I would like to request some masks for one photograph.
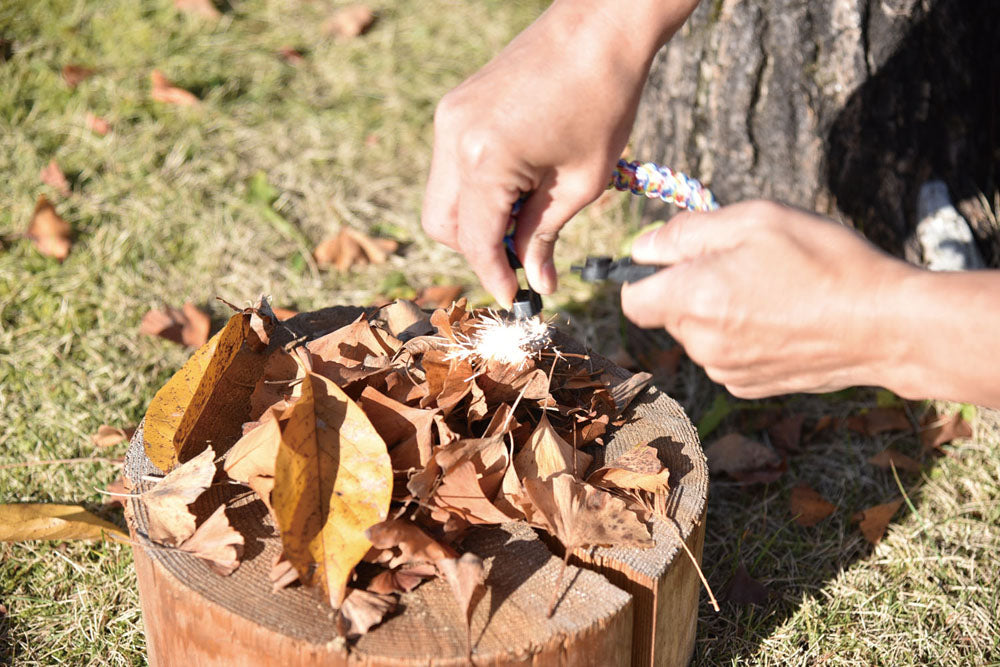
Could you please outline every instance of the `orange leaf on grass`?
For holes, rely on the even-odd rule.
[[[878,467],[888,469],[893,466],[897,469],[915,473],[921,472],[922,466],[920,462],[891,448],[888,448],[868,459],[868,462]]]
[[[209,315],[190,302],[185,302],[180,310],[167,305],[160,309],[150,309],[142,318],[139,330],[139,334],[158,336],[176,343],[192,347],[200,347],[208,342],[211,324]]]
[[[340,272],[345,272],[354,266],[370,264],[381,264],[387,261],[389,255],[398,250],[398,243],[392,239],[374,238],[348,227],[342,227],[337,234],[325,239],[317,245],[313,252],[314,259],[320,267],[333,267]]]
[[[44,195],[39,195],[27,232],[27,236],[41,254],[56,259],[61,262],[67,258],[71,248],[71,229],[69,224],[57,214],[53,206]]]
[[[289,46],[282,46],[277,51],[277,55],[283,59],[283,60],[291,65],[298,65],[304,62],[303,54],[296,48]]]
[[[414,301],[418,307],[430,309],[447,308],[460,297],[463,291],[463,287],[459,285],[443,285],[441,286],[432,286],[421,289]]]
[[[817,491],[806,485],[800,484],[792,489],[789,503],[791,512],[795,517],[795,521],[800,525],[807,527],[813,526],[829,516],[836,510],[836,506],[824,499]]]
[[[222,14],[211,0],[174,0],[174,5],[177,10],[209,19],[218,19]]]
[[[860,523],[860,528],[865,538],[872,544],[878,544],[883,537],[890,521],[902,504],[902,498],[891,502],[878,505],[859,511],[852,517],[852,521]]]
[[[281,416],[281,441],[276,459],[275,484],[271,499],[280,530],[284,553],[306,585],[319,584],[332,607],[339,608],[347,592],[347,583],[354,568],[372,546],[365,533],[369,527],[385,519],[388,512],[393,482],[393,474],[386,445],[363,412],[338,386],[325,377],[309,372],[303,378],[299,400]]]
[[[152,86],[151,91],[152,100],[163,103],[180,106],[193,106],[197,105],[201,102],[195,95],[188,91],[176,86],[158,69],[155,69],[151,72],[150,77]]]
[[[338,9],[322,24],[322,32],[327,35],[342,38],[352,38],[361,35],[371,26],[375,19],[375,14],[371,8],[362,4],[354,4]]]
[[[69,183],[55,159],[52,159],[40,172],[40,179],[44,184],[48,185],[56,190],[64,197],[70,195],[70,188]]]
[[[111,128],[109,122],[105,119],[90,112],[86,114],[85,120],[86,126],[93,132],[101,136],[105,136],[110,132]]]
[[[124,441],[130,440],[135,430],[135,427],[129,427],[123,428],[110,426],[105,424],[98,427],[97,431],[90,436],[91,441],[95,446],[103,448],[110,447]]]
[[[756,482],[770,482],[780,477],[784,470],[781,457],[771,449],[760,443],[737,433],[733,433],[720,438],[706,447],[705,452],[710,472],[714,474],[725,473],[739,481]]]
[[[95,69],[81,65],[75,64],[68,64],[63,66],[61,71],[62,77],[69,88],[75,88],[83,81],[91,77],[96,73]]]
[[[904,432],[912,430],[912,425],[905,411],[898,407],[875,407],[862,414],[850,416],[847,420],[848,428],[863,435],[873,436],[886,432]]]
[[[973,438],[973,429],[959,411],[950,416],[933,419],[928,425],[924,426],[920,435],[923,451],[926,452],[932,449],[936,449],[947,443],[959,438]]]

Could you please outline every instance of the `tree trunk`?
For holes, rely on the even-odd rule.
[[[996,222],[1000,149],[997,115],[1000,94],[1000,3],[990,0],[704,0],[689,21],[656,58],[641,105],[634,136],[636,157],[684,170],[708,184],[723,204],[756,197],[771,198],[831,215],[854,225],[882,248],[916,262],[920,258],[913,236],[917,195],[921,183],[933,177],[945,180],[958,207],[968,217],[987,264],[1000,267],[1000,238]],[[657,207],[646,215],[663,215]]]

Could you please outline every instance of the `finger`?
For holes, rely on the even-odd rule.
[[[532,288],[543,294],[551,294],[557,288],[557,277],[553,260],[554,248],[561,229],[589,200],[561,190],[554,181],[554,175],[546,178],[526,201],[518,216],[515,234],[515,246],[525,268],[526,277]]]
[[[517,279],[507,260],[503,239],[509,221],[511,208],[518,195],[516,190],[493,189],[486,195],[479,186],[470,184],[463,187],[459,194],[458,209],[457,244],[460,251],[464,254],[482,284],[504,308],[510,308],[518,287]]]
[[[684,264],[663,269],[649,277],[634,283],[628,283],[622,286],[621,295],[622,310],[626,317],[642,328],[672,328],[680,314],[684,312],[685,304],[683,285],[683,274],[687,271]]]
[[[436,140],[421,213],[421,223],[424,230],[431,238],[458,251],[457,232],[458,214],[459,172],[453,151],[441,141]]]
[[[667,223],[639,237],[633,242],[632,257],[637,263],[658,264],[674,264],[722,250],[733,248],[743,241],[751,226],[749,217],[740,214],[739,205],[705,213],[683,212],[673,217]]]

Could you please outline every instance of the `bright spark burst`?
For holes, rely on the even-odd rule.
[[[530,318],[522,320],[506,319],[492,312],[482,318],[474,332],[464,340],[460,340],[456,346],[449,352],[448,358],[467,359],[476,358],[484,362],[494,361],[501,363],[522,366],[531,358],[551,345],[550,330],[549,325],[536,318]]]

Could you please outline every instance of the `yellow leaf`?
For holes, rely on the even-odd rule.
[[[371,546],[365,532],[369,527],[386,519],[390,501],[393,477],[386,445],[363,412],[337,385],[323,376],[308,372],[301,384],[301,398],[284,413],[280,424],[282,437],[276,460],[274,486],[271,499],[280,530],[285,557],[293,564],[305,584],[320,584],[335,609],[342,603],[351,572]]]
[[[101,539],[108,533],[129,537],[121,528],[101,519],[78,505],[25,503],[0,505],[0,541],[53,540],[88,540]]]
[[[143,433],[147,457],[164,472],[171,470],[179,461],[179,455],[215,389],[242,347],[249,329],[249,316],[239,313],[232,316],[225,327],[195,352],[185,364],[155,395],[147,411]]]

